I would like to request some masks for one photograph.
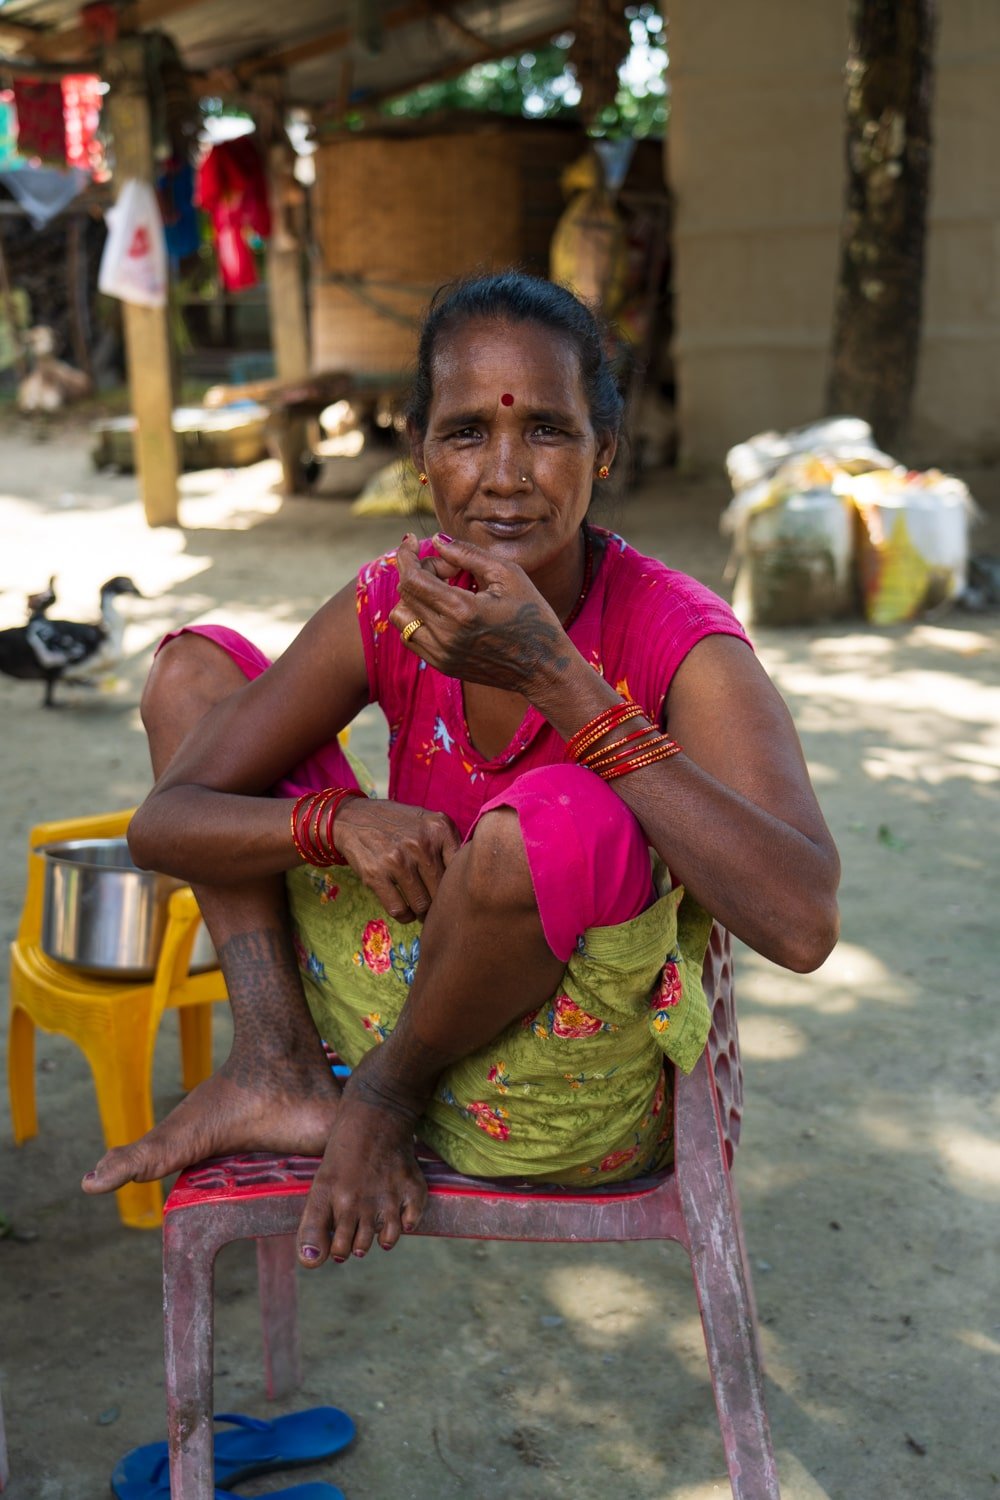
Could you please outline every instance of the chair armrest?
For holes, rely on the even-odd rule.
[[[184,886],[172,892],[168,905],[168,917],[153,982],[154,1009],[162,1010],[172,989],[184,983],[189,974],[192,951],[201,920],[200,908],[190,887]]]
[[[126,832],[135,809],[129,808],[124,810],[36,824],[29,832],[29,849],[33,850],[44,844],[74,839],[101,838],[111,838],[123,836]]]

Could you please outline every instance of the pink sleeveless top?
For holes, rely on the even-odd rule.
[[[526,771],[562,761],[565,743],[537,710],[531,706],[506,749],[489,759],[472,745],[465,719],[462,683],[431,668],[404,646],[388,618],[399,597],[395,551],[366,564],[358,576],[357,606],[368,675],[370,701],[380,704],[389,725],[389,798],[448,814],[464,836],[485,804],[495,798]],[[676,670],[692,647],[709,634],[725,634],[748,640],[730,607],[706,586],[636,551],[614,533],[591,527],[592,533],[604,542],[603,556],[580,614],[568,634],[581,655],[624,696],[640,705],[654,722],[662,722],[666,695]],[[459,575],[452,586],[471,587],[470,575]],[[428,541],[421,545],[421,557],[434,550]]]

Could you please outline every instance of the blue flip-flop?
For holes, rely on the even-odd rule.
[[[272,1470],[301,1466],[326,1459],[346,1448],[355,1436],[355,1423],[346,1413],[334,1407],[317,1407],[264,1421],[236,1413],[217,1413],[215,1421],[232,1424],[232,1430],[214,1434],[214,1475],[217,1485],[224,1486]],[[168,1459],[166,1442],[160,1441],[133,1449],[118,1462],[111,1477],[111,1488],[118,1500],[150,1500],[166,1481]],[[333,1500],[333,1496],[320,1491],[313,1495],[284,1492],[295,1500]]]
[[[270,1493],[269,1500],[346,1500],[341,1490],[325,1482],[319,1481],[295,1486]],[[122,1500],[170,1500],[169,1480],[165,1474],[161,1485],[154,1489],[140,1484],[129,1484],[119,1491]],[[241,1500],[234,1492],[216,1488],[213,1493],[215,1500]]]

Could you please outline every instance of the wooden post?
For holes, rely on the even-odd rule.
[[[178,525],[178,453],[173,427],[173,400],[168,308],[147,308],[123,301],[126,356],[131,402],[137,425],[135,441],[138,477],[148,525]],[[107,50],[104,76],[110,87],[108,101],[118,191],[127,179],[154,181],[150,112],[147,89],[144,40],[138,36],[123,38]]]
[[[310,363],[303,260],[303,190],[294,178],[294,154],[284,127],[284,85],[281,73],[264,73],[254,81],[254,97],[251,105],[258,127],[267,174],[272,230],[267,251],[267,286],[271,342],[277,379],[283,382],[299,381],[309,373]],[[272,421],[272,434],[282,466],[282,489],[285,494],[295,494],[305,488],[303,458],[309,446],[308,422],[284,412]]]
[[[271,337],[277,378],[283,381],[299,380],[309,373],[309,351],[303,265],[303,246],[296,221],[301,215],[291,216],[295,197],[304,192],[293,176],[294,160],[289,143],[278,140],[267,147],[267,170],[272,221],[272,233],[267,252],[268,295]]]

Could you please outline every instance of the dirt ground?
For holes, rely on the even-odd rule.
[[[818,975],[786,975],[748,951],[738,954],[738,991],[748,1094],[737,1172],[763,1327],[770,1414],[786,1500],[983,1500],[1000,1495],[996,1400],[1000,1328],[996,1226],[1000,1176],[997,1089],[997,784],[1000,777],[1000,615],[955,613],[904,628],[834,627],[757,632],[758,650],[790,705],[843,860],[843,941]],[[356,1500],[699,1500],[729,1493],[686,1256],[675,1245],[531,1246],[413,1240],[390,1256],[300,1277],[306,1385],[281,1411],[330,1402],[351,1412],[359,1429],[353,1449],[311,1471]],[[25,596],[56,573],[60,615],[91,618],[103,579],[127,572],[147,597],[133,603],[118,687],[43,712],[40,686],[0,678],[0,930],[11,939],[22,903],[26,833],[34,821],[129,806],[145,794],[149,772],[136,703],[153,644],[166,627],[211,615],[279,650],[318,603],[406,528],[398,519],[359,522],[341,500],[277,498],[275,465],[186,475],[181,529],[146,529],[132,478],[93,473],[85,433],[69,431],[42,443],[12,425],[0,433],[0,625],[21,622]],[[12,1231],[0,1241],[0,1379],[12,1455],[11,1500],[99,1500],[123,1452],[164,1435],[158,1233],[123,1230],[113,1202],[83,1198],[76,1183],[102,1150],[92,1083],[81,1053],[60,1035],[38,1037],[39,1137],[17,1150],[6,1113],[0,1125],[0,1206]],[[634,543],[726,591],[718,517],[727,497],[724,479],[689,483],[657,473],[611,519]],[[265,1416],[251,1246],[233,1246],[219,1258],[216,1407]],[[974,536],[974,550],[1000,553],[1000,474],[966,474],[988,517]],[[155,1109],[162,1115],[179,1096],[176,1026],[167,1018],[155,1058]],[[370,711],[354,742],[363,754],[382,755],[379,717]],[[275,1493],[294,1479],[276,1474],[239,1487],[246,1497]],[[218,1007],[217,1049],[224,1056],[227,1020]]]

